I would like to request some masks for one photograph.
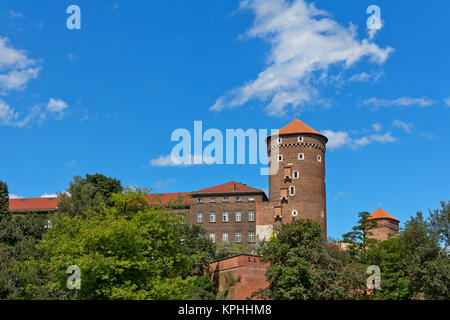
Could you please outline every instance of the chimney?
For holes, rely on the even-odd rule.
[[[235,182],[233,185],[233,190],[236,190],[237,188]]]

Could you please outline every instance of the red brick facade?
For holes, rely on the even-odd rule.
[[[261,257],[249,255],[240,255],[238,256],[214,262],[210,264],[210,269],[213,279],[216,283],[218,291],[228,290],[228,300],[246,300],[247,298],[251,298],[253,292],[266,288],[269,285],[265,278],[265,273],[269,264],[267,263],[263,263]],[[226,288],[225,274],[229,274],[232,278],[236,280],[240,278],[239,282],[229,288]]]

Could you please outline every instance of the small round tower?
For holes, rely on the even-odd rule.
[[[367,219],[370,220],[376,221],[376,226],[369,231],[371,234],[369,237],[382,241],[386,240],[390,237],[398,234],[399,228],[399,220],[394,217],[382,209],[380,208],[370,214]]]
[[[267,143],[271,169],[275,166],[278,170],[273,170],[273,174],[269,176],[269,199],[273,206],[275,222],[288,223],[292,221],[292,217],[297,217],[310,219],[320,224],[324,233],[324,238],[326,239],[327,230],[325,172],[325,157],[327,138],[298,119],[296,119],[267,138]]]

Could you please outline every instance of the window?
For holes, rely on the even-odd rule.
[[[277,141],[278,144],[281,144],[282,142],[282,138],[278,138]]]
[[[284,168],[284,177],[286,178],[290,178],[291,174],[291,168]]]
[[[216,213],[214,212],[210,212],[210,222],[215,223],[216,221]]]
[[[289,190],[290,196],[296,195],[295,194],[295,187],[294,186],[290,186]]]
[[[224,242],[228,242],[228,232],[223,232],[222,242],[223,241]]]
[[[223,222],[228,222],[229,220],[228,212],[226,211],[224,211],[223,214]]]
[[[255,211],[251,210],[249,210],[248,213],[248,221],[252,222],[255,221]]]
[[[242,201],[242,197],[238,196],[236,198],[236,202],[241,202]]]
[[[203,214],[202,212],[198,212],[197,215],[197,223],[203,223]]]
[[[282,162],[283,161],[283,157],[284,156],[280,155],[278,157],[278,162]]]
[[[299,177],[299,172],[298,171],[294,171],[293,173],[293,177],[294,179],[298,179]]]
[[[298,142],[303,142],[304,141],[303,136],[298,136]]]
[[[293,210],[292,212],[292,216],[296,217],[298,214],[297,210]]]
[[[298,160],[304,160],[304,154],[303,153],[299,153],[298,156]]]
[[[236,211],[235,214],[235,220],[236,222],[240,222],[242,221],[241,212],[242,211]]]
[[[252,202],[256,199],[252,196],[249,196],[248,199],[249,202]]]
[[[203,203],[203,199],[202,198],[198,198],[198,203]]]
[[[317,156],[317,161],[320,162],[322,161],[322,159],[320,155]]]
[[[212,242],[213,243],[217,242],[216,241],[215,232],[210,232],[210,239]]]
[[[216,203],[216,199],[217,198],[213,197],[211,198],[210,199],[211,204],[212,203]]]
[[[241,232],[236,232],[235,235],[235,240],[237,243],[241,243],[242,239],[241,238]]]
[[[251,244],[252,243],[256,240],[254,239],[255,237],[254,231],[250,231],[248,234],[248,240]]]
[[[228,202],[229,201],[228,197],[223,197],[223,202]]]

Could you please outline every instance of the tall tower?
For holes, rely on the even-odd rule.
[[[382,209],[380,208],[375,211],[371,213],[367,219],[369,220],[373,220],[376,222],[376,226],[370,230],[371,236],[369,237],[382,241],[387,240],[390,236],[394,235],[394,236],[398,234],[399,228],[399,220],[394,217]]]
[[[298,119],[296,119],[267,138],[268,153],[271,160],[270,167],[274,166],[273,160],[277,162],[278,170],[275,174],[269,175],[269,195],[270,207],[273,211],[273,218],[275,223],[290,223],[293,217],[305,218],[313,220],[321,225],[325,240],[327,235],[326,208],[325,165],[325,157],[327,138]],[[272,143],[272,138],[277,140]],[[264,223],[268,222],[267,217]]]

